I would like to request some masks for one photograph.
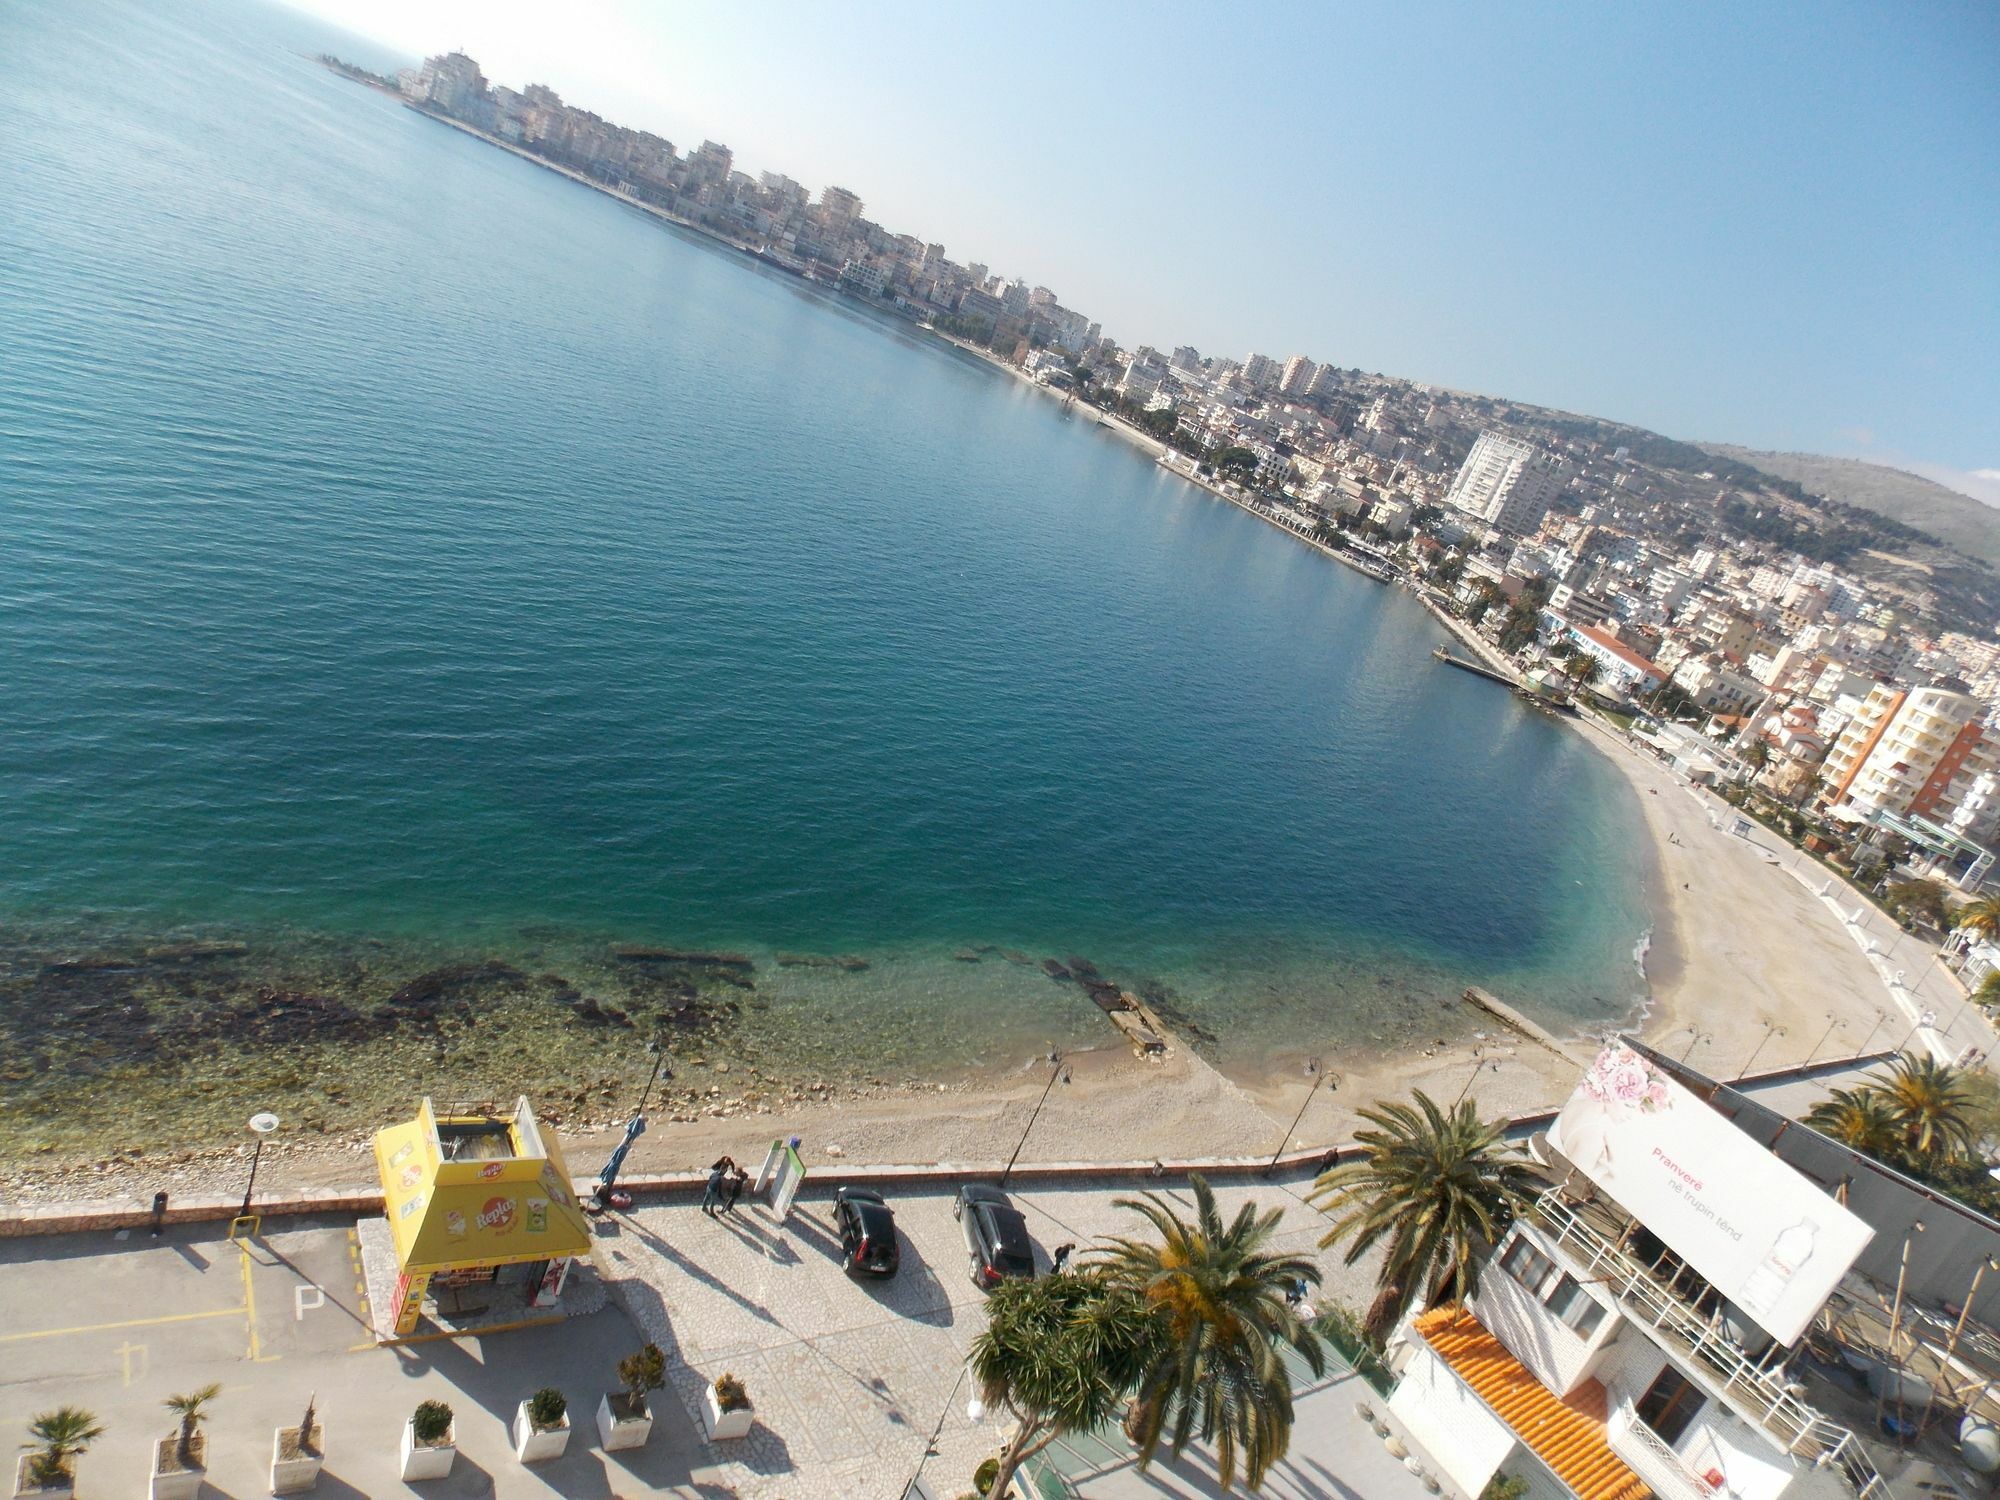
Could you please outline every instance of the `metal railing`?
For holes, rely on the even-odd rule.
[[[1721,1329],[1717,1320],[1706,1317],[1657,1282],[1649,1269],[1585,1221],[1552,1191],[1534,1202],[1532,1215],[1595,1281],[1620,1300],[1630,1316],[1665,1336],[1708,1380],[1727,1405],[1777,1439],[1787,1453],[1811,1463],[1835,1467],[1861,1500],[1889,1500],[1888,1486],[1853,1431],[1825,1417],[1794,1394],[1784,1381],[1782,1366],[1769,1370],[1750,1359]]]
[[[1678,1452],[1639,1417],[1629,1396],[1614,1393],[1607,1425],[1607,1439],[1615,1453],[1663,1500],[1709,1500],[1713,1487],[1689,1470]]]

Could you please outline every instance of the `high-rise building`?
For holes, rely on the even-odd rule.
[[[1276,386],[1282,376],[1282,367],[1273,358],[1253,353],[1246,357],[1242,369],[1245,378],[1253,388],[1262,390]]]
[[[449,114],[458,115],[485,96],[487,84],[476,62],[464,53],[454,52],[426,59],[416,77],[415,98]]]
[[[848,224],[861,217],[863,209],[862,199],[849,190],[834,185],[822,189],[819,207],[826,221],[836,224]]]
[[[1986,707],[1954,680],[1946,678],[1933,686],[1911,689],[1878,682],[1828,752],[1822,774],[1827,808],[1867,822],[1880,814],[1949,817],[1980,775],[2000,766],[2000,748],[1982,723]]]
[[[1281,393],[1289,395],[1303,395],[1307,393],[1317,372],[1318,366],[1311,359],[1301,354],[1297,354],[1288,358],[1284,364],[1279,386]]]
[[[1198,350],[1192,346],[1179,346],[1173,352],[1170,363],[1173,369],[1189,373],[1199,373],[1202,366],[1202,358]]]
[[[1479,436],[1446,495],[1446,503],[1510,535],[1528,535],[1538,527],[1564,482],[1559,461],[1530,444],[1500,433],[1488,432]]]

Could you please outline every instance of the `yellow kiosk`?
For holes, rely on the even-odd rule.
[[[557,1303],[572,1259],[589,1253],[591,1234],[555,1140],[543,1138],[526,1097],[519,1098],[510,1114],[470,1111],[439,1116],[427,1097],[414,1120],[379,1131],[373,1145],[398,1267],[395,1332],[402,1336],[414,1332],[431,1287],[517,1279],[529,1305],[547,1307]]]

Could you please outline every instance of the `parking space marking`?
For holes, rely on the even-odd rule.
[[[316,1285],[299,1285],[294,1288],[295,1314],[295,1321],[303,1321],[304,1311],[320,1309],[326,1304],[324,1290]]]
[[[144,1375],[147,1371],[149,1359],[148,1346],[127,1341],[120,1345],[118,1351],[121,1357],[123,1384],[128,1388],[132,1383],[134,1374],[133,1355],[138,1355],[138,1373]]]
[[[217,1318],[242,1316],[246,1310],[242,1307],[237,1307],[77,1326],[0,1335],[0,1344],[19,1342],[48,1338],[171,1324]]]
[[[248,1344],[247,1357],[253,1362],[259,1362],[260,1353],[255,1306],[251,1259],[248,1245],[240,1239],[237,1243],[240,1254],[244,1299],[242,1311],[246,1318],[248,1334]]]

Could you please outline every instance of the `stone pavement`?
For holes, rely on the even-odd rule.
[[[831,1214],[832,1184],[809,1184],[784,1225],[747,1201],[733,1218],[710,1220],[691,1199],[607,1217],[600,1225],[595,1260],[633,1320],[669,1355],[674,1388],[694,1420],[702,1388],[720,1374],[736,1374],[748,1387],[758,1417],[749,1439],[714,1446],[715,1470],[730,1490],[751,1500],[898,1497],[920,1466],[933,1491],[953,1497],[969,1489],[972,1471],[1003,1439],[996,1418],[976,1425],[966,1416],[962,1364],[983,1323],[984,1296],[970,1281],[968,1258],[946,1186],[888,1190],[903,1247],[901,1273],[889,1281],[856,1281],[841,1272]],[[1042,1270],[1055,1246],[1135,1229],[1137,1216],[1114,1207],[1114,1199],[1153,1187],[1191,1212],[1194,1198],[1184,1183],[1110,1174],[1082,1185],[1013,1187],[1012,1196],[1028,1218]],[[1326,1222],[1299,1200],[1305,1174],[1217,1188],[1226,1217],[1247,1200],[1286,1206],[1279,1242],[1285,1249],[1321,1255],[1328,1291],[1354,1302],[1370,1296],[1370,1266],[1350,1270],[1315,1248]],[[942,1420],[935,1456],[925,1458],[926,1442]]]

